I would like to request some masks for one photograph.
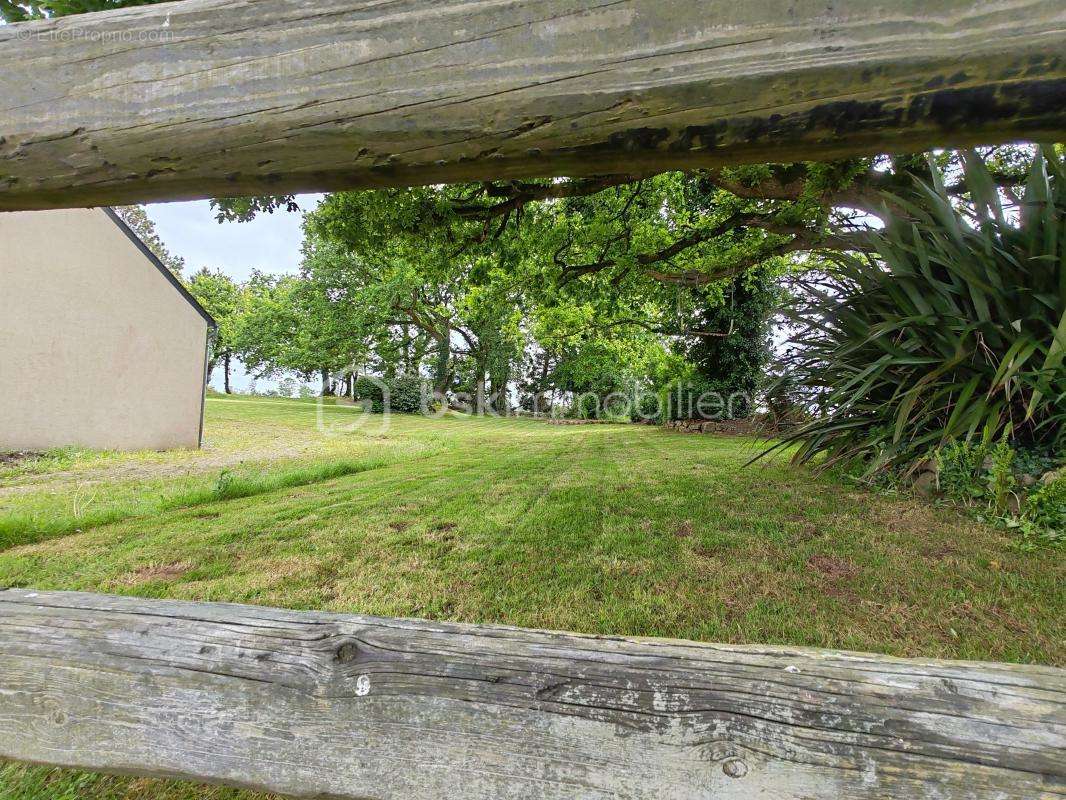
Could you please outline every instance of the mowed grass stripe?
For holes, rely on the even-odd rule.
[[[1065,566],[1055,552],[1019,553],[1009,535],[910,498],[875,494],[794,469],[780,455],[744,467],[759,445],[751,440],[668,433],[644,426],[555,426],[523,420],[394,417],[388,432],[324,436],[304,407],[290,413],[285,400],[209,404],[206,434],[231,456],[270,445],[292,452],[274,466],[279,470],[388,453],[396,460],[366,472],[122,520],[88,531],[0,552],[0,585],[94,591],[574,630],[595,633],[855,649],[901,655],[1064,664]],[[0,800],[249,800],[261,797],[162,781],[143,781],[16,767],[0,772]],[[147,469],[165,471],[151,491],[165,485],[174,460],[217,457],[210,452],[168,455]],[[58,469],[41,484],[67,504],[75,489]],[[135,455],[106,461],[107,471],[141,463]],[[136,491],[118,480],[113,491]]]

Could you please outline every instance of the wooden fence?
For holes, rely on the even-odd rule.
[[[620,0],[188,0],[0,28],[0,210],[544,175],[637,174],[669,168],[814,158],[1024,138],[1059,137],[1066,128],[1066,4],[1058,0]],[[322,798],[740,800],[1066,798],[1066,671],[1048,667],[914,660],[793,648],[629,639],[71,593],[0,591],[0,758],[124,773],[181,777]]]
[[[188,0],[0,27],[0,210],[128,203],[134,201],[553,175],[626,174],[729,163],[799,160],[1060,135],[1066,127],[1066,6],[1061,0],[377,0]]]
[[[76,593],[11,590],[0,593],[0,757],[142,775],[173,776],[271,790],[299,797],[416,800],[628,798],[643,800],[905,798],[1060,798],[1066,795],[1066,671],[1048,667],[906,659],[788,647],[714,645],[670,640],[642,640],[215,604],[135,599]]]

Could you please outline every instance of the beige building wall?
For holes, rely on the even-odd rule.
[[[162,449],[199,446],[205,381],[205,352],[209,323],[102,208],[69,210],[0,213],[0,450],[35,450],[70,445],[104,449]]]

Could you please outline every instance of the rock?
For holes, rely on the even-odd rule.
[[[926,458],[919,461],[915,466],[915,471],[918,473],[930,472],[934,474],[939,474],[939,464],[936,458]]]
[[[1044,486],[1062,478],[1066,478],[1066,466],[1064,466],[1047,472],[1041,477],[1040,481]]]
[[[916,491],[924,496],[930,496],[936,493],[938,489],[937,473],[926,471],[920,473],[914,481],[913,486]]]
[[[1021,513],[1022,502],[1020,496],[1012,492],[1007,496],[1006,503],[1006,511],[1012,516],[1017,516]]]

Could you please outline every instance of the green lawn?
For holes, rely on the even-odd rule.
[[[250,398],[208,400],[204,451],[139,454],[65,452],[0,470],[0,585],[202,599],[623,634],[735,642],[781,643],[941,657],[1064,664],[1064,566],[1061,551],[1017,552],[1008,535],[906,497],[884,497],[814,477],[779,458],[744,467],[758,447],[752,440],[688,435],[629,425],[558,426],[512,419],[393,417],[388,430],[380,430],[380,418],[355,431],[342,428],[358,415],[346,406],[327,407],[321,414],[329,432],[321,432],[314,403]],[[248,793],[9,766],[0,771],[1,800],[252,799]]]

